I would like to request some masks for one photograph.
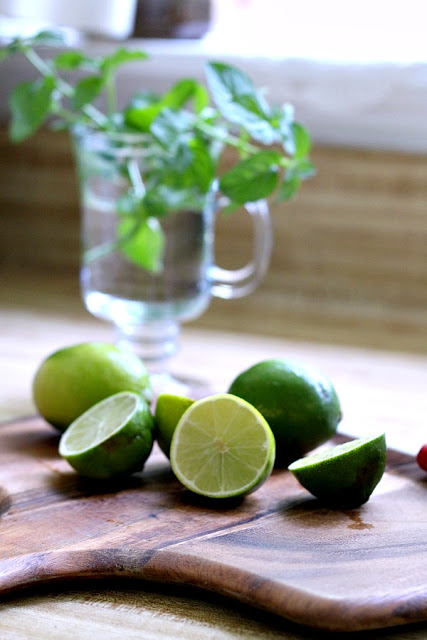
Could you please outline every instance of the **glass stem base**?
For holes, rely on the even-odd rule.
[[[168,372],[170,360],[176,353],[178,349],[178,343],[180,328],[178,324],[172,322],[168,323],[159,323],[154,326],[149,325],[116,327],[116,343],[118,347],[132,351],[142,359],[150,374],[162,374]]]
[[[153,407],[159,393],[169,393],[189,397],[195,400],[213,393],[212,387],[202,380],[189,378],[171,373],[170,368],[171,360],[178,350],[180,327],[177,323],[160,323],[154,327],[146,326],[116,327],[116,343],[118,347],[131,351],[142,359],[149,373],[153,394]]]

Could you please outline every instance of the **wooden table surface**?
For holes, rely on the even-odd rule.
[[[88,639],[131,638],[165,639],[170,638],[231,640],[236,638],[279,639],[312,639],[328,637],[321,633],[299,627],[250,608],[213,595],[192,591],[188,588],[104,582],[40,588],[10,595],[0,603],[0,637],[7,639],[41,638],[45,639],[68,638]],[[384,429],[389,446],[414,454],[427,439],[426,418],[427,356],[312,343],[305,343],[246,334],[230,334],[199,329],[195,323],[183,329],[181,350],[175,361],[175,369],[184,374],[202,377],[220,391],[225,390],[236,373],[258,360],[274,357],[293,357],[321,367],[333,380],[342,401],[344,417],[339,430],[357,437]],[[111,329],[85,313],[70,279],[56,274],[2,273],[0,297],[0,364],[1,376],[0,421],[35,414],[31,396],[31,380],[37,365],[48,353],[62,346],[85,340],[112,340]],[[350,637],[420,640],[427,637],[427,624],[355,634]]]

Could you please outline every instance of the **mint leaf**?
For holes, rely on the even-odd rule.
[[[315,167],[309,160],[305,158],[300,158],[302,159],[297,159],[292,169],[293,173],[303,180],[313,177],[316,173]]]
[[[210,100],[209,99],[209,95],[207,91],[204,86],[198,83],[195,83],[193,94],[194,108],[196,114],[199,114],[206,109],[209,105]]]
[[[148,55],[144,52],[136,50],[130,50],[123,48],[119,48],[111,54],[102,59],[101,66],[102,71],[106,72],[110,72],[123,64],[135,61],[142,61],[147,59]]]
[[[215,102],[222,115],[230,121],[243,127],[250,133],[253,138],[264,144],[271,144],[278,140],[278,134],[270,120],[272,116],[270,108],[268,104],[261,93],[257,91],[249,77],[239,69],[223,63],[208,63],[206,72],[208,84]]]
[[[274,191],[277,186],[279,177],[279,168],[278,164],[282,155],[275,151],[265,150],[239,162],[222,176],[220,180],[220,189],[233,203],[242,205],[248,202],[256,201],[269,196]]]
[[[146,210],[150,216],[163,217],[173,212],[187,209],[197,210],[201,210],[203,206],[203,198],[200,197],[200,194],[194,193],[188,190],[176,189],[165,184],[161,184],[154,188],[148,190],[144,199],[144,205]]]
[[[191,116],[192,115],[184,111],[176,111],[165,107],[159,114],[153,122],[151,126],[151,132],[154,136],[165,148],[172,149],[178,147],[182,142],[182,136],[189,128],[192,121]]]
[[[316,172],[312,163],[305,157],[298,158],[298,151],[296,148],[296,154],[290,163],[285,173],[278,195],[278,200],[287,200],[293,197],[299,189],[302,181],[314,176]],[[299,151],[302,152],[307,149],[305,141]]]
[[[119,223],[118,231],[119,235],[119,243],[120,249],[123,253],[130,261],[138,266],[153,272],[160,272],[162,268],[162,264],[165,240],[162,228],[158,220],[152,216],[135,225],[135,220],[131,217],[124,217]]]
[[[45,45],[46,46],[61,46],[66,45],[66,39],[64,34],[58,31],[43,30],[31,39],[31,43],[35,46]]]
[[[161,100],[162,107],[168,107],[176,110],[181,108],[190,100],[194,100],[195,112],[198,113],[208,106],[209,102],[209,97],[205,88],[193,79],[182,79],[173,86],[164,96]]]
[[[259,109],[259,104],[256,98],[252,96],[242,96],[238,104],[234,105],[234,118],[229,117],[237,124],[241,124],[254,139],[264,144],[269,145],[278,140],[278,135],[271,123],[268,116]]]
[[[150,91],[145,92],[139,92],[134,96],[124,111],[124,120],[126,125],[145,133],[149,132],[152,123],[162,110],[161,97],[155,93]]]
[[[2,51],[1,60],[5,58],[10,55],[27,51],[31,46],[24,40],[17,37],[12,40]]]
[[[142,198],[137,197],[133,191],[129,190],[120,196],[117,202],[117,212],[120,217],[133,217],[133,219],[141,218],[145,217],[145,209],[141,199]]]
[[[292,105],[287,103],[275,107],[273,118],[274,122],[284,149],[288,154],[293,155],[295,148],[293,137],[292,128],[294,121],[294,109]]]
[[[53,62],[56,68],[64,70],[70,70],[79,69],[83,67],[89,67],[96,68],[96,63],[93,59],[88,57],[81,52],[75,51],[67,51],[57,55],[54,59]]]
[[[129,107],[125,113],[125,122],[127,126],[134,128],[143,133],[148,133],[153,122],[162,110],[161,106],[157,104],[153,104],[142,107]]]
[[[103,171],[118,172],[128,187],[126,195],[119,198],[117,212],[120,236],[90,251],[90,260],[120,249],[133,263],[149,270],[161,269],[164,239],[158,219],[176,210],[187,208],[201,209],[213,182],[217,178],[223,149],[233,148],[241,159],[219,179],[220,189],[229,198],[228,213],[246,203],[268,197],[275,192],[282,198],[290,198],[298,189],[302,181],[314,174],[314,168],[308,157],[310,150],[310,138],[306,130],[294,120],[293,108],[290,104],[270,105],[261,90],[255,87],[248,75],[236,67],[218,62],[207,63],[206,72],[209,93],[203,85],[191,78],[182,78],[161,96],[148,92],[136,95],[124,110],[116,112],[116,72],[124,63],[146,60],[147,53],[121,48],[104,57],[89,57],[82,51],[63,50],[51,60],[45,60],[35,51],[38,46],[63,44],[63,35],[56,32],[44,31],[34,38],[17,38],[0,53],[0,60],[14,53],[22,53],[43,78],[36,82],[22,83],[11,93],[10,104],[12,111],[11,136],[17,143],[35,132],[51,113],[57,116],[59,124],[82,123],[98,131],[118,133],[141,132],[145,151],[140,175],[135,170],[135,162],[99,160]],[[106,94],[106,115],[93,104],[102,92]],[[84,77],[70,73],[63,80],[61,72],[83,71],[89,74]],[[264,149],[269,145],[276,145],[271,149]]]
[[[291,137],[288,143],[288,148],[290,153],[296,158],[305,158],[309,154],[311,147],[311,141],[307,131],[303,126],[296,122],[293,122],[290,127],[290,131]]]
[[[45,121],[50,112],[52,104],[52,97],[56,84],[55,79],[51,76],[31,82],[26,82],[18,84],[14,89],[11,94],[9,103],[12,115],[10,130],[11,140],[17,143],[23,141],[35,132]]]
[[[181,110],[189,100],[193,100],[195,113],[200,113],[209,104],[209,98],[205,88],[194,80],[190,79],[183,79],[177,83],[162,97],[154,96],[151,94],[142,94],[134,100],[125,111],[125,120],[127,125],[134,127],[143,132],[148,132],[155,119],[166,109],[173,111]],[[178,133],[181,129],[177,130],[174,124],[173,129]],[[163,135],[159,133],[158,136],[163,139]]]
[[[169,188],[174,192],[182,192],[181,198],[183,202],[196,199],[208,191],[216,175],[217,164],[209,148],[209,144],[201,138],[183,135],[182,139],[177,140],[171,135],[171,145],[162,143],[164,148],[158,150],[153,161],[155,165],[154,170],[150,170],[149,161],[147,162],[146,175],[146,181],[149,189],[159,189],[161,185]],[[167,130],[162,132],[167,135]]]
[[[216,163],[212,157],[208,146],[205,142],[198,138],[194,138],[189,141],[188,146],[192,155],[192,161],[187,170],[187,180],[203,193],[206,193],[210,188],[215,177],[217,168]]]
[[[221,112],[225,115],[233,112],[235,105],[243,104],[243,106],[251,105],[251,110],[258,114],[267,118],[270,116],[269,106],[261,94],[255,88],[249,76],[239,69],[228,64],[215,62],[209,62],[206,68],[207,81],[214,100]]]
[[[76,85],[71,101],[72,105],[75,110],[79,110],[87,104],[93,101],[101,92],[104,86],[104,78],[97,76],[88,76],[79,81]]]
[[[297,175],[291,174],[284,180],[280,187],[278,196],[279,200],[288,200],[292,198],[296,193],[300,187],[301,179]]]

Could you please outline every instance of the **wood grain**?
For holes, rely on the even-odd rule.
[[[156,449],[142,473],[136,474],[118,486],[93,483],[78,477],[57,454],[58,435],[38,417],[3,423],[0,427],[2,462],[0,469],[0,590],[4,594],[33,584],[87,578],[130,578],[145,581],[176,583],[202,588],[269,611],[289,620],[322,629],[348,631],[400,625],[427,619],[427,541],[426,478],[410,456],[389,451],[388,470],[370,501],[358,510],[330,511],[311,498],[286,470],[276,471],[263,487],[240,502],[212,504],[191,495],[172,476],[167,459]]]
[[[0,602],[0,638],[7,640],[57,640],[59,632],[63,640],[74,640],[78,629],[79,640],[112,640],[150,638],[182,638],[188,640],[324,640],[331,633],[295,624],[284,618],[211,592],[173,584],[111,578],[41,583],[3,595]],[[343,431],[357,436],[368,435],[375,429],[384,429],[390,445],[414,454],[425,439],[427,359],[419,354],[397,353],[281,339],[246,333],[227,333],[191,327],[184,328],[180,351],[174,363],[175,371],[191,376],[203,376],[218,389],[224,389],[234,375],[257,360],[280,356],[298,358],[321,368],[335,382],[344,410]],[[0,273],[0,345],[1,377],[0,420],[5,421],[35,412],[31,400],[31,380],[37,365],[46,354],[63,345],[90,339],[112,340],[111,328],[85,313],[78,295],[78,274],[68,270],[31,268],[17,269],[10,266]],[[426,640],[427,622],[351,633],[353,640]],[[281,316],[282,333],[286,334],[287,317]],[[372,324],[371,331],[375,333],[378,327]]]

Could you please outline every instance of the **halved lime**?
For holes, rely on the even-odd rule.
[[[154,422],[148,404],[139,394],[132,392],[120,392],[109,397],[90,408],[72,423],[62,435],[59,444],[59,454],[79,473],[89,477],[102,479],[120,475],[129,474],[142,468],[152,449]]]
[[[386,461],[386,445],[385,434],[370,438],[361,438],[323,450],[293,462],[288,468],[295,476],[302,486],[324,503],[330,506],[347,509],[358,507],[367,501],[384,473]]]
[[[157,399],[154,417],[157,431],[156,435],[159,446],[165,455],[170,458],[170,447],[174,431],[180,419],[185,411],[193,404],[194,400],[184,396],[180,396],[168,393],[161,393]]]
[[[241,496],[254,491],[267,479],[273,469],[275,454],[275,440],[268,423],[256,409],[247,402],[230,394],[216,394],[194,402],[183,414],[173,434],[170,452],[171,467],[177,478],[185,487],[198,494],[213,498],[225,498]]]

